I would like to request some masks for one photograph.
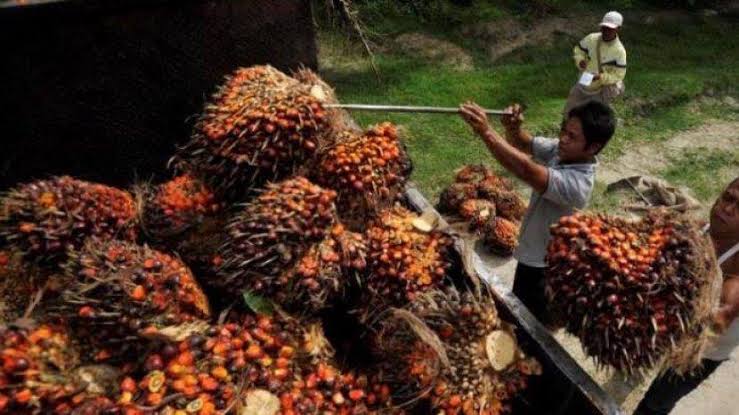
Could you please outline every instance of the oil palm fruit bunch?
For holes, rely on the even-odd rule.
[[[254,66],[247,68],[240,68],[226,78],[225,82],[205,105],[204,111],[195,125],[193,136],[184,146],[178,149],[173,162],[178,171],[191,172],[206,181],[216,193],[229,199],[242,199],[249,190],[262,185],[267,181],[286,177],[314,153],[319,146],[320,133],[327,125],[326,113],[320,101],[310,93],[310,87],[290,77],[270,66]]]
[[[430,390],[429,397],[434,413],[451,414],[496,414],[510,412],[508,401],[527,386],[528,376],[541,374],[541,367],[535,359],[526,356],[517,344],[512,327],[499,319],[492,297],[487,293],[460,292],[450,287],[446,290],[422,294],[404,308],[395,311],[392,316],[380,324],[377,345],[380,355],[385,355],[386,372],[392,381],[411,386],[417,392]]]
[[[403,189],[411,170],[410,161],[398,138],[397,129],[392,123],[383,123],[370,129],[363,134],[358,134],[352,131],[345,131],[337,138],[337,144],[329,147],[319,155],[318,165],[314,172],[314,181],[338,192],[337,206],[343,221],[358,223],[353,227],[362,230],[367,220],[376,215],[378,211],[391,205]]]
[[[527,209],[527,204],[515,190],[502,187],[491,186],[487,183],[494,182],[494,180],[482,182],[478,188],[478,195],[482,198],[492,201],[496,205],[497,215],[512,221],[520,222],[523,218]]]
[[[27,183],[12,189],[0,200],[0,238],[4,238],[7,244],[22,252],[28,258],[52,267],[58,265],[66,259],[66,250],[70,248],[80,248],[88,237],[93,236],[103,239],[111,239],[116,238],[130,241],[136,239],[136,205],[133,197],[127,192],[105,185],[78,180],[68,176],[63,176]]]
[[[472,183],[452,183],[451,185],[444,189],[440,195],[440,198],[438,208],[442,213],[451,214],[457,214],[462,203],[468,200],[472,200],[477,199],[477,187]]]
[[[284,272],[300,260],[312,244],[320,242],[327,236],[336,220],[336,210],[334,203],[336,192],[322,188],[303,177],[298,176],[281,182],[268,185],[266,190],[245,206],[243,210],[232,219],[227,228],[228,235],[219,255],[224,260],[220,267],[218,278],[208,281],[230,293],[240,293],[244,288],[257,294],[271,297],[287,289],[291,281],[291,273]]]
[[[70,260],[65,266],[65,272],[72,280],[62,295],[58,308],[61,315],[69,319],[92,339],[90,343],[101,346],[95,359],[104,360],[112,351],[124,351],[122,347],[115,346],[118,342],[140,336],[156,336],[159,330],[188,323],[202,322],[210,316],[208,300],[198,285],[188,267],[177,258],[146,247],[127,242],[113,240],[105,241],[91,239],[81,250],[70,253]],[[124,343],[135,347],[136,341]]]
[[[519,224],[499,216],[491,218],[483,225],[482,232],[482,239],[484,244],[490,251],[500,255],[506,256],[511,255],[516,248],[518,244],[519,228]]]
[[[155,186],[149,185],[141,185],[136,188],[140,207],[141,226],[148,237],[153,240],[158,241],[170,240],[199,225],[205,218],[219,213],[222,207],[211,190],[200,180],[188,174],[183,174],[169,181]]]
[[[320,310],[342,298],[350,283],[359,280],[360,275],[366,267],[367,247],[363,239],[362,234],[351,232],[341,224],[336,224],[331,228],[330,232],[323,241],[312,244],[298,261],[295,266],[287,270],[283,276],[284,282],[280,283],[289,288],[276,292],[274,298],[278,303],[289,306],[293,309],[307,310],[313,312]]]
[[[710,291],[715,281],[715,260],[710,243],[693,222],[685,218],[662,212],[655,212],[640,220],[632,221],[610,216],[580,213],[562,218],[551,230],[552,238],[548,247],[546,293],[552,310],[569,332],[579,337],[585,352],[599,363],[627,373],[653,367],[674,352],[679,352],[684,342],[697,342],[705,329],[711,307]]]
[[[98,402],[97,409],[109,407],[111,402],[103,396],[96,396],[89,393],[84,385],[74,375],[74,370],[79,362],[79,356],[72,343],[65,327],[51,324],[42,324],[31,321],[20,322],[16,325],[5,325],[0,328],[0,356],[2,363],[0,370],[0,414],[57,414],[84,413],[79,410],[92,407],[92,401]]]
[[[458,211],[461,217],[470,222],[470,227],[473,229],[478,229],[488,221],[496,216],[496,204],[490,201],[482,199],[468,199],[461,204]]]
[[[293,319],[276,316],[242,314],[235,318],[231,315],[225,323],[211,327],[203,333],[195,334],[178,343],[166,343],[147,356],[141,372],[123,379],[120,386],[121,394],[117,401],[127,409],[127,414],[136,415],[150,413],[140,408],[157,408],[158,413],[180,413],[209,415],[225,413],[239,407],[239,390],[244,389],[260,388],[278,394],[289,391],[302,361],[306,358],[301,336],[302,330]]]
[[[443,285],[447,272],[453,265],[451,254],[453,242],[452,238],[446,233],[436,230],[419,229],[418,222],[419,216],[400,206],[395,206],[381,212],[376,220],[365,233],[368,243],[368,275],[366,283],[371,294],[384,301],[395,304],[401,304],[413,299],[417,294],[438,288]]]

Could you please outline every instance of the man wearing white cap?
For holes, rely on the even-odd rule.
[[[571,88],[564,110],[565,117],[572,108],[593,100],[608,104],[625,90],[623,82],[626,72],[626,51],[618,36],[619,30],[623,23],[623,16],[614,10],[605,14],[600,25],[600,32],[591,33],[583,38],[574,48],[574,58],[576,66],[581,72],[580,80]]]

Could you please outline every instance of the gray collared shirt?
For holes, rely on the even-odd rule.
[[[548,183],[546,191],[542,194],[532,192],[528,209],[523,220],[520,231],[519,244],[513,255],[519,262],[532,267],[546,267],[545,258],[547,245],[550,239],[550,225],[557,222],[561,217],[573,214],[577,210],[585,208],[591,196],[594,184],[596,160],[592,163],[576,164],[560,164],[558,153],[558,146],[559,140],[540,137],[534,137],[532,144],[532,152],[534,160],[548,167]]]

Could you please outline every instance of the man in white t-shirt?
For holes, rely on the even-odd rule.
[[[739,344],[739,180],[737,177],[725,190],[715,203],[711,211],[709,232],[715,248],[724,280],[722,288],[720,308],[715,312],[715,326],[719,335],[709,347],[700,368],[694,373],[683,377],[677,376],[671,371],[654,380],[634,414],[639,415],[667,415],[680,399],[698,386],[725,361],[729,359],[731,353]]]

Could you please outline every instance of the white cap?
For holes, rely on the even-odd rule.
[[[611,11],[606,13],[603,18],[600,26],[608,27],[612,29],[616,29],[622,26],[623,22],[623,16],[619,12],[615,11]]]

